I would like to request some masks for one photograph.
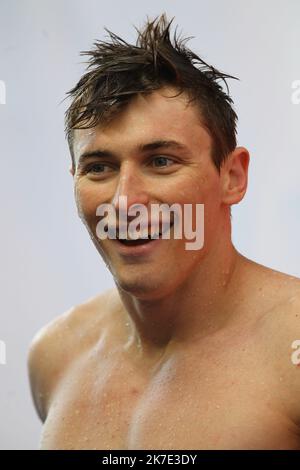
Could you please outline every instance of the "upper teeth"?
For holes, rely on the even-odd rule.
[[[148,233],[143,236],[140,237],[136,239],[135,238],[131,238],[129,237],[124,240],[130,240],[135,241],[145,239],[149,238],[147,239],[157,238],[163,234],[159,233],[161,232],[157,233],[152,236],[149,234],[148,236]]]
[[[151,231],[149,234],[147,226],[140,231],[140,237],[136,239],[130,237],[130,233],[128,233],[128,237],[124,239],[127,240],[133,240],[150,239],[154,239],[159,237],[169,229],[169,227],[167,227],[163,232],[162,228],[159,232],[154,233],[151,237]],[[117,238],[119,238],[119,233],[117,233]],[[173,225],[173,223],[171,223],[171,228]]]

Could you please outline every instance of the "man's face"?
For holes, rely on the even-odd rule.
[[[107,127],[76,130],[74,142],[75,168],[74,180],[76,201],[79,213],[89,232],[95,245],[111,272],[117,284],[126,291],[140,298],[157,298],[171,292],[189,279],[198,265],[205,260],[217,242],[218,226],[221,219],[221,191],[219,174],[211,159],[211,137],[201,123],[198,110],[193,105],[187,105],[187,98],[183,95],[173,98],[167,98],[177,92],[171,88],[164,88],[147,95],[138,95]],[[148,242],[145,251],[131,249],[115,239],[98,240],[96,233],[96,227],[100,217],[96,215],[97,206],[106,203],[114,204],[118,216],[118,196],[127,196],[127,205],[142,204],[147,207],[151,225],[151,204],[181,204],[192,204],[193,209],[199,204],[204,204],[204,247],[199,250],[186,250],[187,239],[174,239],[171,228],[170,239],[161,239]],[[174,146],[142,150],[141,147],[156,141],[175,141],[181,143],[182,149]],[[110,152],[109,156],[98,153],[103,150]]]

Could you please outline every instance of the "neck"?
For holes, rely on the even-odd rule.
[[[230,240],[227,245],[222,242],[203,259],[185,282],[179,286],[170,294],[157,299],[138,299],[119,288],[119,293],[129,318],[130,332],[130,344],[138,348],[142,355],[159,355],[167,349],[179,344],[188,344],[221,328],[234,316],[234,300],[239,278],[238,269],[244,257],[238,253]]]

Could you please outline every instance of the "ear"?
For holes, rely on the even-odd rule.
[[[249,153],[245,147],[236,147],[234,151],[230,153],[221,168],[222,194],[222,202],[228,205],[238,204],[243,198],[247,190],[248,176],[248,169],[250,157]]]
[[[75,171],[73,165],[71,165],[69,169],[70,174],[74,177]]]

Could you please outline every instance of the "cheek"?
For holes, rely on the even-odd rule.
[[[209,170],[200,176],[198,183],[203,199],[209,204],[213,205],[217,203],[220,197],[220,180],[218,176],[214,170]]]
[[[96,210],[101,201],[99,197],[99,193],[88,186],[84,184],[78,183],[75,187],[75,198],[77,207],[79,214],[83,216],[85,219],[90,220],[94,219],[96,216]]]
[[[192,175],[184,181],[184,185],[181,186],[181,190],[179,184],[176,192],[178,197],[185,203],[201,203],[210,205],[214,203],[218,200],[220,190],[219,183],[218,179],[212,175],[208,172],[204,173]]]
[[[193,221],[196,220],[196,204],[204,204],[204,221],[205,239],[207,239],[208,235],[218,222],[220,205],[220,186],[219,179],[208,171],[206,173],[193,177],[190,182],[190,186],[185,195],[186,202],[192,202],[194,205],[192,213]],[[196,229],[195,222],[193,228]],[[198,214],[201,213],[199,208]]]

